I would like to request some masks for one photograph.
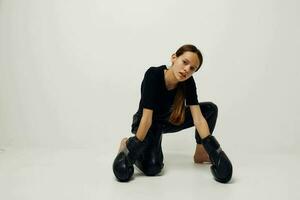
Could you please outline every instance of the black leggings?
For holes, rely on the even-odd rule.
[[[168,119],[161,121],[157,122],[153,121],[151,127],[150,127],[146,136],[145,140],[149,140],[150,144],[153,140],[157,140],[160,138],[161,134],[177,132],[184,129],[194,126],[193,120],[190,109],[189,107],[186,107],[185,112],[185,119],[184,123],[178,126],[172,124],[168,122]],[[202,114],[206,120],[207,121],[210,133],[211,134],[213,133],[217,119],[218,113],[218,108],[215,103],[209,102],[201,102],[199,103]],[[139,125],[140,117],[133,115],[133,120],[131,132],[134,134],[136,134],[137,129]],[[195,129],[195,135],[196,143],[201,145],[202,141],[200,137],[196,128]]]
[[[149,176],[153,176],[161,172],[164,166],[163,160],[164,158],[161,145],[162,139],[162,134],[166,133],[170,133],[177,132],[184,129],[194,126],[192,116],[189,107],[186,107],[185,114],[185,120],[183,124],[178,126],[172,124],[168,122],[168,119],[160,120],[153,120],[151,127],[150,127],[144,140],[146,147],[142,153],[136,161],[135,165],[145,174]],[[210,102],[203,102],[199,103],[201,111],[208,124],[210,131],[211,135],[215,126],[218,113],[218,108],[214,103]],[[135,115],[133,117],[132,130],[130,131],[134,134],[136,134],[139,124],[141,116]],[[195,138],[197,143],[201,145],[201,139],[196,129],[195,130]]]

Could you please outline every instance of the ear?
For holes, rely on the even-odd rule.
[[[177,58],[176,54],[174,54],[176,53],[172,54],[171,59],[172,66]]]

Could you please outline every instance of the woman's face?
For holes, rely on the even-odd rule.
[[[177,80],[181,82],[186,80],[191,77],[194,72],[196,71],[200,63],[197,54],[192,52],[187,51],[180,56],[178,58],[174,53],[171,58],[172,65],[173,71],[174,74],[177,79]]]

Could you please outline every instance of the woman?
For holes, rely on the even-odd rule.
[[[134,173],[133,163],[146,175],[153,176],[161,172],[164,165],[163,160],[163,155],[161,147],[162,134],[167,133],[176,132],[190,127],[195,126],[196,150],[194,156],[194,163],[212,162],[211,171],[215,179],[222,183],[226,183],[231,179],[232,173],[232,167],[231,163],[215,138],[211,135],[214,129],[217,117],[218,110],[216,104],[209,102],[198,103],[196,87],[192,74],[199,70],[203,61],[202,54],[195,46],[188,44],[180,47],[171,57],[172,66],[168,68],[164,65],[157,67],[150,67],[146,72],[141,87],[141,97],[138,110],[134,115],[131,132],[136,136],[122,139],[118,155],[116,157],[113,164],[113,171],[116,177],[120,181],[128,181]]]

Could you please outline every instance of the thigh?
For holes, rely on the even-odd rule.
[[[194,124],[190,109],[190,108],[188,105],[185,109],[185,119],[183,124],[179,125],[174,125],[169,122],[166,122],[163,126],[163,133],[168,133],[177,132],[184,129],[189,128],[194,126]],[[215,104],[211,102],[200,102],[199,104],[201,112],[204,118],[207,119],[215,112],[216,108]]]

